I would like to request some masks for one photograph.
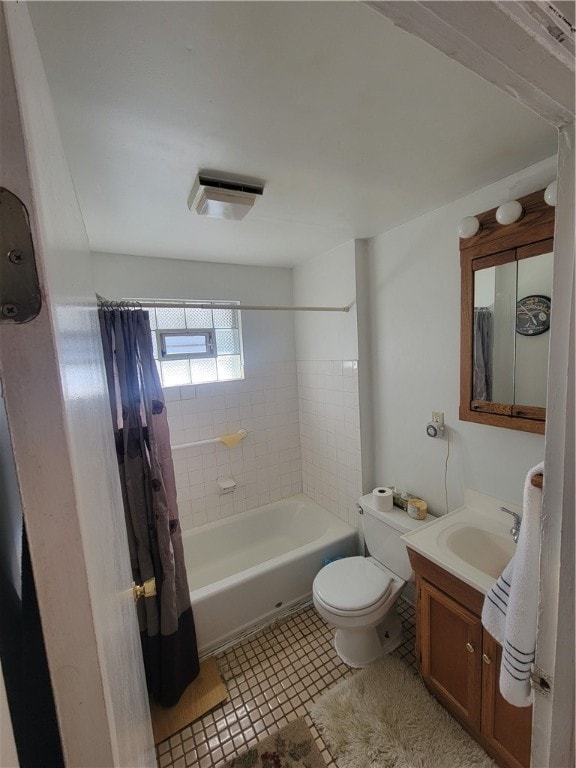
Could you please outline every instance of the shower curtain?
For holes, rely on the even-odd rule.
[[[190,600],[177,507],[175,481],[164,398],[153,355],[148,313],[140,309],[100,308],[99,316],[110,403],[133,577],[138,585],[153,577],[156,581],[156,596],[139,598],[136,606],[148,689],[159,704],[168,707],[176,704],[184,690],[199,673],[199,664],[194,621]]]
[[[492,310],[487,307],[476,307],[474,311],[473,363],[473,400],[492,401],[492,351],[493,317]]]

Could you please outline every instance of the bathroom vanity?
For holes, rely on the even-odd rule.
[[[499,677],[501,646],[483,629],[480,618],[485,594],[513,555],[515,546],[509,531],[510,521],[499,509],[499,500],[473,493],[468,499],[472,504],[443,517],[404,537],[416,579],[416,636],[418,666],[425,684],[442,704],[503,768],[529,768],[530,759],[532,707],[518,708],[511,705],[499,694]]]
[[[417,655],[420,672],[427,687],[498,763],[506,768],[530,768],[531,722],[532,708],[516,708],[501,697],[498,686],[501,647],[482,627],[480,619],[484,595],[458,579],[423,556],[409,549],[409,556],[416,575]]]

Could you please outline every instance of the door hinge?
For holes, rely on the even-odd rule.
[[[0,186],[0,323],[24,323],[33,319],[39,314],[41,306],[41,297],[28,212],[23,202],[6,188]]]
[[[531,688],[545,696],[551,695],[553,679],[552,676],[548,675],[540,668],[537,665],[533,664],[531,669],[530,678]]]

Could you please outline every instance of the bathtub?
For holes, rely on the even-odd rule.
[[[200,654],[205,655],[254,628],[265,625],[277,616],[311,597],[313,579],[323,564],[324,558],[339,555],[352,555],[358,552],[358,534],[354,529],[303,495],[297,495],[182,533],[185,558]]]

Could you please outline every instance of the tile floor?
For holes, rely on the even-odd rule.
[[[228,760],[298,717],[304,717],[322,753],[328,768],[337,767],[308,714],[308,706],[326,690],[339,680],[354,673],[338,657],[332,645],[333,631],[311,606],[267,628],[217,656],[218,665],[229,693],[227,701],[167,740],[159,744],[157,750],[159,768],[222,768]],[[398,606],[404,629],[404,642],[393,654],[415,667],[414,641],[415,634],[413,605],[401,599]]]

